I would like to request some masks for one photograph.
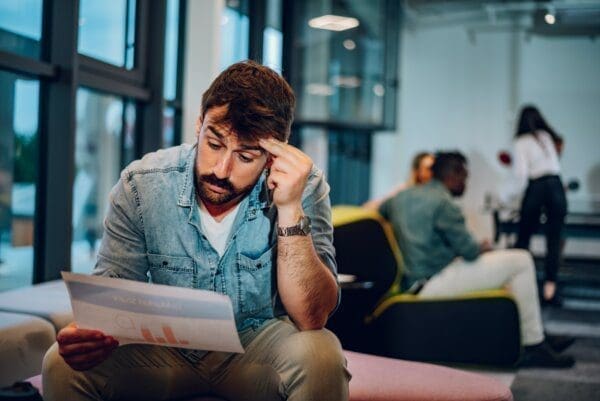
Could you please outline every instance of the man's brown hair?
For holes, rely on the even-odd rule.
[[[201,112],[203,119],[210,108],[224,105],[228,106],[226,114],[217,122],[231,124],[232,129],[240,138],[251,139],[263,138],[271,135],[281,141],[286,141],[289,137],[294,114],[295,96],[291,87],[283,78],[274,71],[253,61],[248,60],[231,65],[218,76],[203,95]]]

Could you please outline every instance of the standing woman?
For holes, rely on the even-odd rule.
[[[513,170],[520,188],[526,187],[520,210],[520,221],[516,248],[529,249],[530,239],[538,226],[542,212],[546,215],[546,244],[545,277],[543,289],[543,301],[550,304],[559,305],[556,282],[561,250],[561,234],[567,209],[565,192],[560,176],[559,153],[562,149],[562,139],[547,123],[536,107],[529,105],[522,109],[515,137],[513,161]]]

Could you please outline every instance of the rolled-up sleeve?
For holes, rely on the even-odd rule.
[[[304,212],[311,220],[312,225],[311,234],[314,248],[320,259],[337,279],[337,265],[335,257],[335,249],[333,243],[333,230],[330,197],[329,198],[330,187],[324,178],[323,171],[313,168],[304,191],[302,204]],[[337,309],[341,300],[341,290],[338,282],[337,304],[333,311]]]
[[[104,224],[104,231],[96,265],[93,274],[103,276],[123,278],[140,281],[148,281],[148,266],[142,216],[141,216],[138,198],[132,179],[128,171],[124,169],[118,182],[110,192],[108,209]]]
[[[465,224],[464,216],[459,207],[450,200],[445,200],[439,207],[435,216],[435,228],[446,242],[453,250],[457,256],[461,256],[467,260],[474,260],[480,255],[480,249],[479,245],[468,231]]]
[[[333,245],[333,231],[331,211],[331,205],[329,196],[330,188],[328,184],[324,179],[322,171],[314,169],[309,178],[303,194],[302,206],[306,215],[310,217],[312,225],[311,235],[316,252],[324,264],[337,276],[337,266],[335,258],[335,249]]]

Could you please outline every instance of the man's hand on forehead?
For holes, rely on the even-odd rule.
[[[309,157],[298,149],[290,145],[285,142],[272,138],[265,139],[263,138],[259,138],[258,143],[260,147],[265,150],[274,157],[290,157],[295,154],[298,157]]]
[[[260,146],[270,154],[272,161],[270,172],[267,183],[270,189],[274,190],[273,195],[273,202],[281,210],[283,208],[296,208],[301,207],[301,199],[307,178],[311,170],[313,163],[309,156],[293,146],[273,138],[265,139],[260,138],[258,142]]]

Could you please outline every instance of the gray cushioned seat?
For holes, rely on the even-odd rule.
[[[24,379],[40,372],[44,355],[46,351],[55,340],[55,330],[52,324],[45,320],[38,317],[24,314],[0,312],[0,387],[8,386],[16,381]]]
[[[0,311],[29,314],[44,318],[52,323],[57,331],[71,322],[73,318],[70,301],[66,287],[62,280],[58,280],[21,288],[0,292]]]

